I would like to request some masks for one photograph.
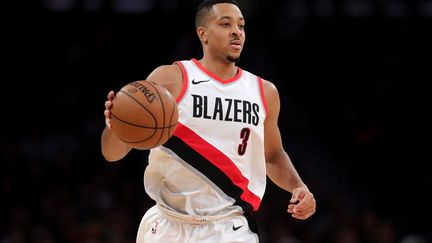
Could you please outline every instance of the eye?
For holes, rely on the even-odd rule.
[[[246,26],[242,25],[237,26],[240,28],[238,29],[244,30],[244,27]]]
[[[221,23],[221,26],[225,27],[229,27],[230,25],[230,23],[226,22],[228,23]]]

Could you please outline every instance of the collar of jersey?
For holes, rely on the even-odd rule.
[[[238,67],[237,68],[237,73],[234,77],[227,79],[222,79],[216,75],[205,68],[199,61],[194,58],[190,59],[194,62],[197,67],[213,79],[221,83],[225,84],[233,82],[240,78],[240,77],[242,73],[242,69]]]

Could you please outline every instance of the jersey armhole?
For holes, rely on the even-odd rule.
[[[264,107],[266,114],[268,114],[267,102],[266,101],[264,91],[262,78],[257,76],[258,80],[259,86],[261,97],[262,103]]]
[[[182,74],[183,86],[181,92],[177,98],[176,97],[176,102],[179,103],[181,101],[185,94],[188,86],[188,76],[186,70],[184,66],[180,61],[173,62],[176,64],[180,67]]]

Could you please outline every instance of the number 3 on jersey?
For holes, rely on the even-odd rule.
[[[238,154],[240,155],[244,155],[246,151],[248,139],[249,139],[250,131],[250,129],[248,128],[243,128],[240,133],[240,137],[242,140],[242,141],[238,146]]]

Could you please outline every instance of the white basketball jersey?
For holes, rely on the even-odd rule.
[[[149,164],[146,169],[144,177],[145,188],[148,195],[158,203],[177,212],[193,215],[218,215],[230,212],[234,210],[257,211],[263,197],[266,185],[266,168],[264,154],[264,122],[266,115],[266,107],[261,78],[239,68],[236,76],[228,80],[223,80],[207,70],[195,59],[176,62],[182,68],[184,83],[182,93],[177,99],[179,115],[177,128],[172,138],[164,145],[151,150],[149,156]]]

